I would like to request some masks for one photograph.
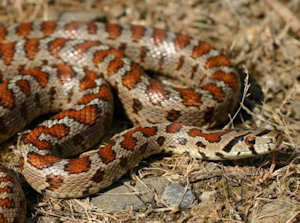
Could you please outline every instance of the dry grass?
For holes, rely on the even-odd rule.
[[[235,1],[225,0],[221,1],[173,0],[154,0],[150,1],[124,0],[81,1],[77,0],[46,1],[40,0],[1,0],[0,5],[0,23],[8,25],[13,23],[33,20],[37,18],[48,19],[58,19],[64,11],[84,11],[99,14],[100,19],[115,22],[154,25],[162,28],[166,28],[176,32],[183,32],[193,36],[213,43],[216,47],[225,51],[229,54],[235,64],[248,70],[250,74],[256,78],[261,85],[265,95],[265,102],[263,106],[253,111],[253,119],[244,123],[239,127],[247,128],[264,127],[280,129],[283,133],[284,140],[279,152],[277,153],[272,167],[272,156],[266,156],[262,158],[244,160],[237,162],[214,163],[198,161],[183,155],[173,155],[157,160],[147,160],[151,168],[146,168],[137,172],[142,172],[138,177],[146,175],[163,175],[174,181],[187,185],[191,184],[196,194],[199,199],[203,191],[212,191],[216,194],[209,200],[203,204],[198,200],[190,210],[179,210],[162,204],[158,206],[150,206],[144,213],[131,211],[115,214],[108,214],[91,206],[88,199],[60,200],[48,198],[42,198],[31,191],[26,194],[32,199],[29,205],[28,215],[36,219],[40,216],[50,216],[65,222],[119,222],[124,221],[177,222],[246,222],[250,216],[257,222],[261,222],[268,217],[260,214],[262,207],[275,200],[280,201],[285,205],[293,207],[288,222],[300,222],[300,157],[300,41],[293,24],[283,16],[269,7],[265,1],[243,0]],[[300,5],[299,0],[283,1],[295,20],[300,18]]]

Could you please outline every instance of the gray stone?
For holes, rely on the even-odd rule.
[[[185,188],[180,185],[176,184],[169,184],[165,189],[163,193],[162,198],[164,200],[171,206],[177,206],[184,209],[188,208],[192,208],[191,207],[195,199],[195,197],[191,190],[189,188],[186,192],[185,189]]]
[[[154,195],[156,194],[160,197],[161,197],[167,185],[171,184],[170,183],[166,178],[162,177],[147,177],[141,181],[137,181],[135,188],[139,193],[140,194],[139,197],[146,203],[150,203],[154,202]]]
[[[181,208],[190,208],[196,198],[189,188],[185,194],[185,188],[179,185],[175,184],[171,184],[166,178],[162,177],[150,177],[137,181],[134,188],[130,188],[124,185],[118,186],[101,194],[98,196],[91,199],[91,203],[97,207],[107,212],[113,213],[131,210],[137,211],[146,210],[146,204],[151,204],[155,205],[155,196],[160,197],[171,206],[178,206]]]
[[[98,196],[91,199],[91,203],[97,207],[107,212],[113,213],[116,212],[120,212],[130,210],[135,210],[133,211],[141,210],[145,210],[146,207],[144,203],[127,187],[123,185],[121,185],[106,192]]]

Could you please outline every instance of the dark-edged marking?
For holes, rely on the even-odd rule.
[[[114,40],[115,39],[116,39],[121,35],[122,31],[122,27],[120,25],[116,24],[107,23],[105,29],[106,27],[106,32],[109,34],[109,38]]]
[[[46,182],[50,185],[44,190],[47,190],[54,191],[58,189],[63,185],[64,181],[64,177],[62,176],[61,176],[50,175],[46,176]]]
[[[116,158],[116,154],[114,150],[112,148],[115,144],[115,142],[113,141],[111,142],[107,145],[103,146],[100,147],[98,151],[98,154],[103,163],[107,164],[115,160]]]
[[[139,99],[134,98],[133,101],[132,108],[134,113],[136,114],[141,110],[143,109],[143,106]]]
[[[131,28],[131,32],[132,36],[131,37],[132,41],[137,42],[144,36],[145,31],[145,27],[138,25],[132,25]]]
[[[183,126],[182,124],[178,123],[172,123],[166,127],[166,132],[169,133],[178,133],[181,129]]]
[[[90,170],[91,166],[91,161],[90,161],[88,156],[84,156],[86,157],[82,157],[70,160],[69,163],[66,164],[64,170],[70,174],[78,174],[82,173],[87,172]]]
[[[0,59],[3,60],[4,64],[6,65],[10,65],[13,59],[15,52],[16,52],[15,49],[16,42],[11,42],[9,43],[1,43],[0,46]]]
[[[207,133],[203,132],[200,128],[191,128],[188,132],[188,134],[192,137],[201,137],[205,138],[208,142],[212,143],[216,143],[221,141],[221,137],[225,134],[228,133],[228,130],[223,130],[223,131]]]
[[[226,159],[224,155],[222,153],[216,152],[215,154],[216,156],[221,158],[222,159]]]
[[[30,39],[25,42],[24,48],[26,55],[29,60],[31,60],[35,59],[36,54],[39,52],[39,47],[40,39],[38,38],[32,38],[34,39]]]
[[[171,122],[175,122],[181,115],[180,111],[178,111],[174,109],[173,109],[169,111],[168,112],[166,119]]]
[[[60,161],[61,159],[53,155],[41,155],[33,152],[29,152],[27,155],[27,161],[28,163],[36,168],[41,170],[48,167],[53,166],[53,164],[54,164]]]
[[[227,146],[224,146],[223,151],[227,152],[228,154],[231,151],[232,147],[236,145],[238,142],[243,141],[244,137],[250,133],[251,132],[248,132],[244,134],[233,138],[231,141],[228,141],[230,142],[225,145]]]
[[[20,37],[25,37],[29,35],[31,33],[32,29],[32,22],[26,22],[28,23],[23,23],[17,26],[15,30],[16,34]]]
[[[163,146],[164,143],[166,139],[164,136],[159,136],[156,141],[157,141],[157,142],[159,146]]]
[[[164,101],[169,99],[168,92],[165,90],[163,85],[159,82],[158,81],[151,78],[149,78],[149,85],[147,89],[148,93],[148,96],[150,100],[153,105],[161,105]]]
[[[55,21],[46,21],[42,23],[41,26],[41,30],[45,36],[49,36],[50,35],[55,31],[57,24],[57,22]]]
[[[206,146],[203,142],[199,141],[195,144],[197,147],[200,147],[204,149],[206,148]]]
[[[264,129],[264,130],[257,134],[255,135],[258,137],[265,135],[271,132],[271,130]]]

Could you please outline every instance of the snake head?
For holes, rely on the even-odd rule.
[[[266,154],[271,152],[277,150],[282,142],[282,136],[281,132],[274,130],[268,130],[265,129],[261,130],[257,130],[249,132],[244,133],[240,132],[237,132],[238,136],[232,136],[232,138],[226,145],[223,149],[221,153],[215,154],[221,159],[238,159],[256,156]]]

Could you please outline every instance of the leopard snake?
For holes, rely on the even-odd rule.
[[[0,26],[0,142],[3,142],[21,130],[36,117],[51,112],[57,113],[28,132],[22,137],[20,167],[27,182],[37,191],[43,194],[60,198],[71,198],[85,196],[96,193],[114,182],[148,156],[165,151],[171,151],[177,153],[189,153],[192,157],[209,160],[238,159],[268,153],[277,149],[281,141],[281,134],[273,130],[204,130],[223,124],[228,120],[228,116],[234,113],[239,105],[241,88],[239,74],[228,58],[210,44],[182,34],[177,34],[160,29],[135,25],[124,25],[87,22],[36,21],[36,22],[17,24],[8,27]],[[16,215],[22,223],[24,214],[24,197],[19,184],[6,168],[1,167],[0,208],[0,222],[13,222]],[[111,87],[115,90],[129,118],[136,127],[129,129],[114,136],[110,141],[85,155],[74,157],[92,146],[99,141],[112,121],[113,107],[113,96]],[[159,81],[145,74],[144,69],[161,73],[176,81],[167,84],[165,80]]]

